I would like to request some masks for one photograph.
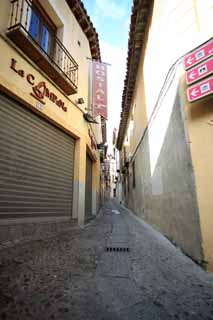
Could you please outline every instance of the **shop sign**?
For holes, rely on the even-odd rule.
[[[212,77],[197,83],[198,84],[192,86],[187,89],[187,94],[189,102],[192,102],[197,100],[203,97],[208,95],[213,94],[213,77]]]
[[[31,74],[26,74],[26,73],[23,69],[19,69],[17,66],[17,62],[16,60],[12,58],[10,68],[15,72],[21,77],[26,79],[26,81],[30,84],[32,88],[32,92],[29,94],[32,96],[42,104],[45,105],[45,98],[47,98],[53,103],[60,108],[65,112],[67,112],[67,108],[62,100],[58,98],[56,94],[49,90],[47,86],[45,81],[40,81],[42,82],[36,83],[35,75]]]
[[[185,70],[186,70],[192,67],[201,62],[209,57],[213,55],[213,39],[211,39],[203,45],[198,48],[190,53],[184,57],[184,66]]]
[[[195,67],[191,69],[186,72],[186,81],[188,85],[189,85],[210,75],[213,74],[213,58],[210,59],[206,61],[207,62],[202,63]]]
[[[104,63],[93,61],[92,64],[92,99],[93,113],[93,117],[100,115],[106,119],[107,119],[107,65]]]

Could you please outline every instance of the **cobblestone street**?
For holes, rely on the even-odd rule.
[[[68,230],[55,234],[47,235],[42,238],[24,241],[5,247],[1,246],[0,257],[0,319],[39,319],[101,320],[118,319],[126,320],[135,319],[151,320],[160,319],[189,319],[193,320],[204,319],[213,319],[213,276],[204,271],[175,247],[164,237],[145,223],[141,222],[128,211],[114,202],[110,201],[105,204],[98,217],[83,228],[73,226]],[[118,249],[123,251],[113,251],[113,248]]]

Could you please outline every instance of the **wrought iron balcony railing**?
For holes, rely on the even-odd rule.
[[[68,95],[73,94],[77,92],[78,78],[78,65],[74,59],[62,43],[57,37],[45,19],[34,4],[34,0],[11,0],[11,12],[9,25],[7,33],[8,37],[29,57]]]

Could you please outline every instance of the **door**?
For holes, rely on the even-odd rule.
[[[86,160],[86,178],[85,195],[85,215],[86,219],[90,218],[92,215],[92,161],[88,154],[87,153]]]
[[[71,137],[51,124],[19,104],[1,95],[0,96],[0,158],[0,219],[23,218],[66,217],[70,217],[72,212],[73,177],[75,140]]]

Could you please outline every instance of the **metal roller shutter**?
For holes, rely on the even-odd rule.
[[[86,218],[87,218],[91,217],[92,213],[92,161],[88,155],[86,157],[86,182],[85,199],[85,214]]]
[[[56,217],[71,216],[72,208],[73,181],[74,159],[74,152],[75,140],[71,137],[46,121],[29,110],[1,95],[0,96],[0,199],[0,219],[15,218]]]

